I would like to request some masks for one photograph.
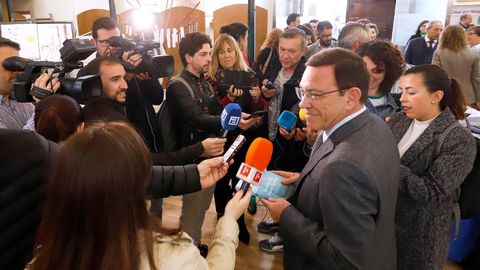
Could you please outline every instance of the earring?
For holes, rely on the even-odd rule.
[[[431,101],[431,104],[435,104],[435,101]]]

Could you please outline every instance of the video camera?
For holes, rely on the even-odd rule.
[[[101,87],[101,81],[98,75],[93,75],[76,78],[66,78],[65,74],[73,70],[78,69],[83,67],[83,63],[78,61],[83,60],[96,51],[96,47],[91,44],[89,40],[85,39],[68,39],[62,44],[64,45],[60,50],[62,62],[40,61],[35,61],[16,56],[10,57],[4,60],[3,66],[6,70],[13,71],[19,71],[23,73],[18,74],[14,83],[13,92],[13,98],[19,102],[30,102],[34,101],[32,95],[41,99],[51,94],[51,92],[35,87],[31,87],[32,83],[46,70],[53,69],[53,73],[57,73],[61,86],[57,93],[71,96],[80,103],[88,97],[96,96],[100,96],[102,92]]]
[[[142,54],[142,62],[136,67],[124,61],[123,62],[125,68],[128,72],[139,73],[143,73],[148,72],[152,78],[157,78],[166,77],[172,75],[174,71],[174,58],[170,55],[152,56],[151,52],[156,49],[160,48],[160,43],[152,41],[135,41],[124,38],[120,36],[115,36],[108,39],[109,46],[111,47],[120,48],[120,50],[114,53],[112,56],[122,60],[123,53],[133,51],[133,54]]]

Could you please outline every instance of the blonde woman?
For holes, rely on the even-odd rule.
[[[452,25],[445,28],[441,35],[439,43],[439,49],[434,53],[432,63],[439,66],[447,72],[450,77],[458,81],[469,105],[477,109],[480,109],[480,55],[473,49],[468,47],[466,40],[465,32],[462,27],[456,25]]]
[[[243,112],[250,113],[265,108],[265,99],[262,98],[258,80],[255,72],[248,67],[242,56],[240,48],[234,38],[226,34],[222,34],[217,39],[214,44],[211,54],[212,60],[210,70],[207,79],[211,84],[221,104],[224,106],[232,102],[239,103]],[[235,89],[232,85],[224,87],[225,83],[224,78],[225,70],[234,70],[243,71],[248,73],[251,89]]]

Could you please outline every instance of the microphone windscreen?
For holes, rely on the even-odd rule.
[[[18,71],[24,71],[30,61],[29,59],[24,58],[17,56],[11,56],[13,57],[6,58],[3,62],[3,66],[5,69],[13,72]]]
[[[306,120],[306,113],[305,109],[301,108],[299,111],[299,117],[301,121],[305,122]]]
[[[261,171],[265,170],[269,163],[271,159],[273,151],[273,146],[272,142],[264,138],[256,138],[251,144],[246,154],[245,163]]]
[[[221,125],[224,130],[231,131],[236,129],[240,122],[241,117],[242,113],[242,110],[239,104],[235,103],[229,103],[224,109],[222,112],[221,117]]]
[[[297,121],[297,116],[293,113],[289,111],[285,110],[280,115],[278,119],[278,122],[279,126],[280,126],[288,131],[291,131],[295,125],[295,124]]]

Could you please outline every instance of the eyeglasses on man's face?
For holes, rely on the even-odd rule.
[[[295,90],[298,98],[301,100],[305,97],[311,99],[312,101],[316,101],[320,100],[325,96],[332,93],[339,92],[344,90],[346,89],[340,89],[324,92],[319,91],[315,90],[310,91],[306,91],[302,88],[300,87],[296,87]]]
[[[98,40],[97,38],[96,42],[99,44],[101,45],[99,46],[105,47],[109,47],[110,45],[109,41],[107,40],[109,39],[102,40]]]

